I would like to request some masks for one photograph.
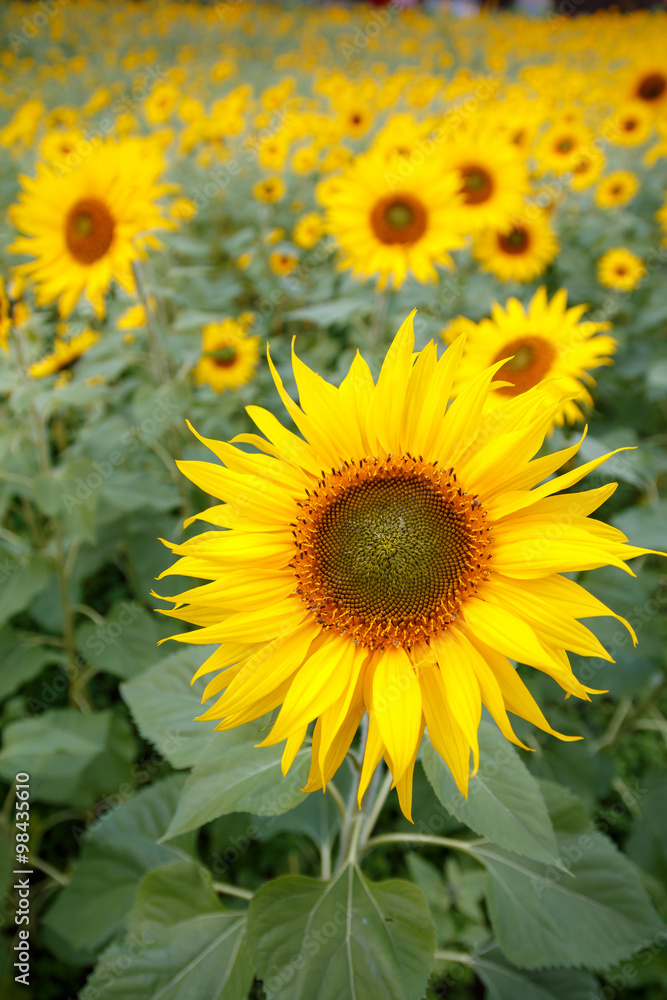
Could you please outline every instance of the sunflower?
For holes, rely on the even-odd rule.
[[[639,188],[639,182],[635,173],[623,170],[618,170],[604,177],[599,183],[595,193],[595,201],[598,206],[606,208],[614,207],[625,204],[633,198]]]
[[[610,142],[618,145],[629,146],[639,145],[645,142],[651,135],[653,128],[653,116],[650,109],[640,101],[631,101],[623,104],[603,123],[602,130],[603,137]]]
[[[605,165],[605,156],[596,146],[590,146],[579,153],[578,158],[573,162],[570,184],[571,188],[578,191],[587,189],[598,179]]]
[[[310,249],[318,242],[323,233],[323,218],[318,212],[312,212],[304,215],[297,220],[293,234],[293,239],[296,245],[304,249]]]
[[[7,352],[8,338],[11,327],[12,317],[12,305],[6,293],[4,280],[0,274],[0,349]]]
[[[8,249],[35,258],[16,268],[17,273],[36,283],[37,304],[46,305],[58,300],[60,316],[69,316],[84,289],[100,317],[104,315],[104,296],[113,278],[131,294],[135,289],[130,265],[141,255],[136,239],[154,228],[173,226],[161,216],[156,200],[171,188],[157,183],[163,165],[161,153],[149,139],[127,138],[121,141],[108,140],[95,147],[76,169],[59,177],[46,165],[38,164],[36,178],[21,177],[23,187],[18,203],[9,209],[11,220],[23,234]]]
[[[559,174],[574,171],[577,165],[581,163],[582,157],[591,156],[591,151],[596,148],[593,144],[593,137],[589,129],[578,121],[562,122],[551,126],[540,138],[534,151],[542,172],[550,171]]]
[[[275,203],[283,198],[286,191],[286,187],[284,181],[278,177],[271,177],[260,180],[253,186],[253,194],[258,201],[269,204]]]
[[[394,287],[400,287],[410,271],[421,283],[438,279],[434,264],[452,267],[452,260],[447,251],[463,245],[463,239],[452,223],[452,217],[461,201],[456,194],[458,183],[454,172],[443,173],[435,157],[428,158],[419,166],[414,167],[398,159],[389,162],[377,154],[367,154],[357,158],[335,185],[330,184],[324,196],[321,183],[318,194],[327,204],[326,228],[337,239],[341,252],[340,269],[350,268],[354,276],[363,279],[377,275],[379,287],[383,288],[391,277]]]
[[[467,331],[466,346],[455,384],[456,393],[464,392],[487,367],[505,360],[499,371],[499,379],[508,384],[495,386],[489,393],[486,402],[487,409],[507,404],[507,400],[520,396],[539,384],[559,397],[568,394],[554,414],[554,422],[560,425],[583,419],[578,401],[592,406],[592,400],[584,384],[595,384],[587,370],[603,364],[609,364],[617,343],[609,336],[595,336],[610,327],[608,322],[579,321],[588,306],[584,305],[567,308],[567,293],[563,288],[548,302],[545,288],[541,287],[534,295],[527,309],[515,298],[509,299],[504,310],[498,303],[493,306],[490,318],[484,319]]]
[[[599,259],[597,269],[598,280],[605,286],[621,291],[633,291],[639,284],[646,273],[646,268],[640,257],[623,247],[610,249]]]
[[[231,444],[200,438],[223,464],[192,461],[178,463],[182,472],[220,502],[197,516],[215,528],[180,544],[166,543],[179,558],[164,574],[188,575],[208,582],[168,599],[175,607],[163,613],[202,627],[172,637],[186,643],[221,644],[196,675],[216,673],[202,697],[220,696],[202,718],[229,730],[283,706],[262,745],[285,743],[282,768],[287,772],[315,719],[308,792],[327,786],[341,763],[366,712],[369,720],[358,801],[382,756],[391,770],[404,814],[410,815],[413,768],[425,726],[464,795],[468,788],[471,749],[475,769],[479,758],[477,732],[484,703],[506,737],[517,744],[508,711],[565,740],[553,730],[509,661],[518,660],[550,675],[569,694],[588,700],[592,691],[577,680],[570,667],[566,650],[611,659],[597,639],[578,619],[615,614],[564,574],[610,563],[628,571],[624,561],[647,551],[627,544],[622,532],[587,516],[614,492],[614,484],[568,496],[561,493],[603,462],[606,455],[544,482],[576,454],[579,444],[532,461],[562,402],[540,386],[507,401],[499,415],[484,417],[484,403],[502,359],[486,370],[446,409],[464,341],[460,337],[439,360],[432,343],[415,356],[411,315],[391,345],[376,384],[365,361],[358,354],[338,389],[292,358],[301,405],[291,400],[271,362],[271,370],[283,403],[303,438],[288,430],[268,411],[253,405],[247,411],[263,435],[241,434],[234,443],[255,446],[261,454],[251,454]]]
[[[64,373],[69,370],[74,363],[99,340],[100,334],[87,329],[71,338],[66,338],[59,336],[55,338],[52,351],[30,366],[29,375],[35,379],[47,377],[58,372]]]
[[[247,315],[238,319],[227,318],[220,322],[208,324],[203,328],[202,355],[195,369],[194,375],[197,385],[208,385],[217,393],[229,388],[237,388],[248,383],[254,375],[259,358],[259,336],[247,336],[248,325]]]
[[[655,213],[655,217],[662,229],[663,235],[661,242],[662,245],[667,245],[667,200],[660,209]]]
[[[628,95],[631,100],[643,102],[652,109],[663,109],[667,103],[667,64],[663,61],[645,65],[636,71],[629,86]]]
[[[473,255],[484,266],[483,270],[490,272],[503,281],[515,280],[521,282],[530,281],[541,274],[552,262],[559,252],[559,244],[550,226],[547,212],[540,211],[529,218],[525,217],[515,221],[511,228],[503,231],[491,230],[482,231],[475,239],[473,245]]]
[[[473,133],[461,130],[453,132],[445,146],[443,166],[446,172],[453,171],[457,177],[461,203],[457,221],[461,232],[474,233],[486,228],[502,229],[510,225],[512,217],[520,213],[525,195],[528,191],[528,175],[524,157],[519,148],[498,130],[481,131]]]
[[[298,264],[298,257],[292,252],[281,250],[274,250],[269,257],[269,265],[274,274],[281,276],[287,276],[292,273]]]

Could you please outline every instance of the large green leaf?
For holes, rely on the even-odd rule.
[[[348,866],[329,882],[302,877],[282,877],[262,887],[251,902],[248,918],[248,948],[269,1000],[413,1000],[422,995],[431,965],[435,943],[434,930],[427,904],[418,889],[410,883],[399,881],[369,883],[356,866]]]
[[[49,580],[50,570],[47,560],[39,553],[26,550],[18,551],[4,549],[0,551],[0,626],[14,615],[25,609],[30,602],[45,586]]]
[[[114,605],[100,625],[87,620],[76,630],[76,646],[81,655],[98,669],[122,678],[130,678],[146,669],[155,662],[157,643],[161,637],[156,620],[156,616],[133,600],[125,600]]]
[[[625,849],[633,861],[649,874],[667,884],[667,779],[663,773],[650,778],[640,800],[642,818],[634,827]]]
[[[479,770],[471,781],[467,801],[460,793],[448,767],[429,741],[425,740],[422,749],[422,764],[438,798],[447,810],[472,829],[503,847],[534,860],[559,864],[558,851],[552,825],[538,783],[525,766],[514,749],[494,726],[483,722],[479,728],[480,757]]]
[[[511,962],[524,968],[581,966],[594,969],[603,969],[631,955],[645,944],[662,926],[633,866],[602,834],[592,832],[580,834],[560,834],[558,844],[568,871],[530,861],[491,845],[475,847],[473,851],[489,872],[488,904],[492,925],[501,948]]]
[[[0,701],[39,675],[48,663],[62,663],[64,658],[62,651],[49,646],[40,645],[41,637],[37,634],[33,636],[17,632],[6,624],[0,631]],[[54,698],[58,696],[54,691]]]
[[[339,298],[335,300],[316,304],[296,309],[286,314],[287,319],[299,320],[311,322],[318,326],[328,327],[333,324],[345,321],[355,314],[366,314],[370,312],[372,303],[365,297],[358,296],[347,298]]]
[[[250,812],[261,816],[282,814],[303,800],[305,794],[299,788],[306,783],[310,757],[310,746],[304,746],[299,752],[288,774],[284,778],[281,769],[282,746],[257,748],[266,736],[265,721],[259,720],[233,730],[216,732],[202,757],[198,760],[186,782],[176,813],[167,832],[168,838],[197,828],[221,815],[232,812]]]
[[[192,678],[198,667],[214,647],[184,647],[161,660],[140,675],[121,685],[120,691],[129,708],[142,735],[158,748],[175,768],[191,767],[211,741],[217,739],[219,734],[211,732],[210,724],[194,721],[195,717],[202,714],[201,693],[207,681],[204,677],[191,686]]]
[[[67,887],[61,891],[43,920],[54,939],[64,941],[70,948],[88,955],[97,951],[124,925],[136,896],[139,880],[149,870],[169,863],[188,860],[188,855],[178,845],[158,843],[167,827],[175,808],[183,777],[173,776],[138,793],[101,817],[84,835],[85,839],[81,856]]]
[[[81,998],[102,996],[107,1000],[216,1000],[246,1000],[253,976],[245,945],[245,914],[220,912],[204,913],[173,925],[154,935],[150,932],[125,947],[113,946],[106,952],[88,982]]]
[[[0,760],[0,776],[10,782],[18,771],[27,771],[31,777],[31,795],[34,799],[56,804],[66,803],[76,806],[87,806],[104,792],[115,791],[123,782],[132,790],[135,783],[131,773],[131,764],[136,754],[136,741],[126,720],[111,710],[84,714],[73,709],[52,709],[33,718],[21,719],[6,725]]]
[[[597,995],[598,984],[596,978],[590,973],[578,970],[566,969],[557,969],[539,972],[528,972],[517,969],[510,965],[497,948],[474,959],[474,970],[486,987],[486,1000],[589,1000]]]

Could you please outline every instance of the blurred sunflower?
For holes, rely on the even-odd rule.
[[[0,274],[0,349],[6,352],[8,343],[8,338],[11,327],[11,313],[12,315],[11,303],[6,293],[4,280]]]
[[[321,215],[315,211],[304,215],[298,219],[294,229],[293,238],[296,245],[304,249],[310,249],[318,242],[322,235],[324,230],[323,219]]]
[[[644,102],[653,109],[663,109],[667,103],[667,65],[663,59],[652,62],[647,62],[643,65],[635,68],[628,91],[628,95],[631,100]]]
[[[222,321],[209,324],[203,328],[202,353],[194,372],[195,381],[199,385],[207,384],[218,393],[230,388],[237,388],[248,383],[253,378],[259,358],[259,348],[260,338],[256,336],[248,336],[248,322],[227,318]]]
[[[639,182],[637,176],[630,171],[618,170],[604,177],[599,183],[595,193],[595,201],[598,206],[606,208],[622,205],[631,200],[639,189]]]
[[[503,281],[515,280],[521,282],[530,281],[541,274],[552,262],[559,252],[559,244],[550,226],[547,213],[541,211],[515,221],[510,229],[500,232],[493,230],[485,230],[476,237],[473,244],[473,255],[482,264],[485,271],[490,272]]]
[[[271,270],[278,276],[286,276],[293,272],[298,263],[298,258],[295,254],[288,251],[276,250],[271,253],[269,257],[269,265]]]
[[[524,157],[519,148],[498,130],[481,131],[473,133],[464,131],[454,132],[445,146],[442,165],[446,173],[453,171],[457,177],[461,203],[456,219],[461,232],[474,233],[486,228],[502,229],[510,225],[513,216],[520,214],[524,198],[528,191],[528,174]]]
[[[340,269],[351,268],[353,276],[363,279],[378,276],[378,287],[384,288],[391,277],[394,287],[399,287],[410,272],[422,283],[438,279],[434,264],[451,267],[453,263],[448,251],[463,245],[463,239],[451,219],[461,201],[457,194],[458,180],[453,172],[443,173],[434,156],[417,167],[408,166],[401,160],[387,161],[377,154],[368,154],[357,158],[340,179],[340,186],[328,194],[326,227],[338,242],[341,252]]]
[[[605,286],[621,291],[633,291],[639,284],[646,273],[646,268],[640,257],[625,248],[611,248],[599,259],[597,269],[598,280]]]
[[[567,292],[561,288],[549,303],[545,287],[540,287],[526,309],[516,298],[509,299],[504,309],[498,304],[493,305],[491,317],[466,328],[466,346],[454,386],[457,393],[465,392],[488,366],[497,364],[506,359],[498,371],[498,379],[506,384],[491,388],[486,401],[487,409],[495,408],[541,384],[562,400],[561,405],[554,411],[553,422],[559,425],[584,419],[578,403],[592,404],[592,399],[584,384],[593,385],[594,381],[588,373],[590,368],[611,364],[617,342],[610,336],[595,336],[611,326],[608,322],[579,321],[588,306],[583,305],[567,308]]]
[[[589,129],[578,121],[559,123],[550,127],[540,138],[535,149],[535,154],[542,172],[549,171],[559,174],[574,171],[584,156],[593,157],[592,150],[597,149],[593,144],[593,137]]]
[[[29,375],[36,379],[43,378],[61,371],[61,382],[66,380],[69,375],[69,370],[74,363],[99,340],[100,334],[88,329],[70,338],[63,337],[59,335],[54,339],[53,350],[31,365],[29,369]]]
[[[271,177],[260,180],[253,186],[253,194],[257,200],[269,204],[275,203],[283,198],[286,191],[286,187],[284,181],[278,177]]]
[[[609,141],[615,144],[626,146],[632,146],[644,143],[650,136],[653,130],[653,117],[650,109],[640,101],[631,101],[620,106],[605,121],[602,128],[602,135]]]
[[[157,227],[173,227],[162,215],[155,200],[171,189],[171,185],[157,184],[163,165],[161,153],[150,140],[129,138],[121,141],[107,140],[95,148],[76,169],[59,177],[46,165],[38,164],[36,178],[23,177],[18,203],[9,209],[10,219],[24,235],[16,239],[9,250],[35,258],[14,270],[35,284],[38,305],[47,305],[57,300],[61,317],[69,316],[84,289],[99,316],[104,316],[104,296],[113,278],[131,294],[135,287],[130,265],[142,254],[136,240]]]
[[[366,712],[369,720],[358,801],[382,756],[391,770],[403,812],[410,817],[413,768],[425,726],[464,795],[468,789],[471,749],[474,769],[479,765],[478,728],[484,703],[506,737],[521,746],[508,717],[508,711],[563,739],[549,724],[510,661],[522,661],[549,675],[569,694],[588,700],[591,690],[574,677],[565,650],[612,659],[579,618],[616,615],[563,573],[610,564],[626,569],[625,561],[647,551],[627,544],[622,532],[588,517],[615,489],[615,484],[571,495],[561,494],[604,461],[607,455],[543,482],[576,454],[579,444],[532,461],[563,402],[540,386],[506,402],[500,416],[484,417],[484,403],[501,362],[486,370],[446,409],[463,342],[462,337],[438,360],[432,343],[415,356],[411,315],[391,345],[376,384],[359,354],[338,389],[292,358],[301,406],[289,398],[273,365],[271,369],[282,401],[303,437],[286,430],[270,412],[254,405],[247,411],[263,435],[241,434],[235,442],[254,445],[261,454],[252,454],[224,442],[200,438],[223,464],[183,461],[179,469],[205,492],[223,501],[196,516],[216,527],[182,544],[167,543],[179,560],[162,575],[179,574],[210,581],[169,599],[176,607],[163,613],[202,627],[173,637],[186,643],[221,644],[196,675],[216,673],[202,697],[221,696],[201,717],[229,730],[282,706],[263,746],[285,742],[282,769],[287,772],[315,719],[308,792],[324,787],[337,771]],[[560,512],[568,512],[554,538],[550,528]]]

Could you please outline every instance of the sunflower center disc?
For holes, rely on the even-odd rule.
[[[356,641],[372,647],[395,641],[409,644],[445,627],[457,614],[463,595],[473,592],[479,580],[485,579],[488,541],[483,512],[477,499],[460,490],[451,472],[436,472],[434,468],[407,457],[395,462],[366,460],[328,475],[302,509],[295,532],[298,555],[295,565],[301,595],[322,625],[353,635]]]
[[[658,100],[663,94],[667,88],[667,80],[661,73],[653,73],[646,76],[640,85],[637,91],[637,96],[641,99],[648,102]]]
[[[69,211],[65,224],[65,240],[70,253],[79,263],[89,265],[94,263],[105,255],[112,243],[114,234],[114,221],[106,205],[94,198],[86,198],[78,201]]]
[[[491,177],[486,170],[480,167],[474,166],[461,169],[462,183],[462,193],[466,204],[473,205],[482,203],[488,200],[492,193],[493,189],[493,182]]]
[[[513,355],[497,372],[497,380],[510,382],[513,384],[497,389],[501,394],[513,397],[526,391],[540,382],[548,372],[555,358],[555,349],[552,344],[541,337],[533,336],[525,336],[506,344],[494,358],[494,362],[508,356]]]
[[[217,367],[224,368],[228,368],[232,366],[236,360],[237,355],[236,351],[233,347],[227,346],[229,347],[223,347],[209,356],[211,357]]]
[[[393,194],[382,198],[376,203],[372,211],[370,219],[371,227],[379,240],[386,244],[405,244],[414,242],[423,236],[427,227],[427,216],[425,208],[419,200],[411,194],[406,192]]]
[[[529,241],[528,233],[523,229],[518,227],[511,230],[509,234],[498,236],[498,242],[501,248],[505,253],[512,254],[521,254],[527,249]]]

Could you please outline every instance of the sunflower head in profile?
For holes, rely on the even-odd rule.
[[[376,767],[383,756],[392,773],[403,812],[410,817],[413,768],[425,727],[464,795],[479,758],[478,729],[484,704],[506,737],[517,743],[508,712],[556,735],[510,661],[520,661],[548,674],[569,694],[588,699],[591,691],[574,676],[566,650],[611,659],[601,643],[578,619],[615,614],[564,574],[608,564],[624,569],[626,560],[647,551],[627,545],[623,533],[588,516],[614,491],[614,484],[570,495],[561,493],[603,462],[606,455],[550,479],[577,451],[580,444],[534,459],[563,401],[541,386],[507,397],[502,412],[485,415],[485,400],[493,390],[507,354],[483,371],[447,406],[465,338],[458,338],[439,359],[432,343],[415,355],[411,315],[392,342],[376,383],[366,362],[358,354],[338,388],[292,357],[299,405],[288,395],[274,366],[270,365],[279,395],[299,434],[289,430],[269,411],[254,405],[247,410],[261,434],[241,434],[232,444],[201,438],[219,462],[179,462],[181,471],[219,502],[198,516],[212,529],[171,548],[178,559],[164,574],[188,575],[207,582],[167,599],[175,605],[166,614],[202,627],[173,637],[181,642],[220,644],[196,675],[214,674],[202,697],[216,699],[201,718],[228,730],[281,708],[262,745],[284,744],[283,769],[287,772],[306,739],[312,745],[308,792],[326,786],[341,764],[365,714],[369,719],[358,794],[360,802]],[[551,531],[555,519],[564,511],[557,534]]]
[[[623,247],[609,249],[598,261],[597,271],[598,279],[604,286],[620,291],[632,291],[638,286],[646,274],[646,268],[640,257]]]
[[[259,358],[259,336],[248,336],[248,330],[251,323],[250,314],[245,314],[237,319],[229,318],[206,325],[203,330],[202,355],[194,371],[195,382],[199,385],[208,385],[216,392],[237,388],[248,383],[253,378]]]
[[[610,364],[617,343],[611,336],[599,334],[611,325],[607,322],[580,321],[587,307],[583,304],[567,309],[567,292],[562,289],[548,302],[546,288],[540,287],[526,309],[516,298],[509,299],[504,308],[497,304],[492,308],[491,316],[468,328],[464,353],[454,390],[463,391],[489,366],[503,362],[498,371],[499,383],[489,392],[486,402],[487,410],[500,406],[540,385],[562,399],[561,405],[554,413],[553,422],[559,425],[584,419],[578,403],[593,404],[586,385],[594,384],[588,371],[598,366]]]
[[[463,245],[463,239],[451,219],[461,201],[456,194],[457,182],[454,173],[442,174],[435,157],[426,158],[418,167],[397,157],[390,161],[380,154],[368,154],[357,158],[339,180],[335,193],[328,196],[326,227],[340,246],[340,269],[350,268],[354,276],[363,279],[377,276],[379,288],[385,287],[390,278],[395,288],[401,286],[410,272],[420,283],[437,279],[436,265],[453,267],[448,251]]]
[[[99,316],[104,316],[104,296],[113,278],[131,294],[134,290],[131,263],[141,255],[138,240],[159,227],[167,228],[173,225],[162,217],[157,199],[171,188],[157,183],[164,164],[159,149],[148,139],[128,138],[121,141],[108,140],[100,144],[71,172],[60,175],[47,165],[38,164],[36,178],[22,177],[22,189],[18,203],[10,208],[10,218],[23,235],[15,240],[9,250],[34,258],[15,270],[35,285],[38,305],[47,305],[57,300],[61,317],[69,316],[84,290]]]
[[[548,214],[540,209],[534,208],[522,217],[516,218],[510,228],[503,231],[485,230],[476,237],[473,244],[473,255],[482,264],[485,271],[490,272],[503,281],[515,280],[521,282],[530,281],[544,272],[558,254],[559,244],[550,226]]]
[[[60,373],[59,385],[63,384],[70,378],[73,365],[99,340],[100,334],[89,329],[85,329],[81,333],[68,337],[58,333],[53,344],[53,350],[31,365],[28,374],[35,379],[45,378],[53,374]]]
[[[441,168],[456,175],[460,206],[457,219],[461,231],[474,234],[485,228],[503,229],[509,225],[512,217],[521,212],[524,197],[528,191],[528,175],[523,152],[505,133],[495,129],[483,130],[455,130],[444,147]]]

